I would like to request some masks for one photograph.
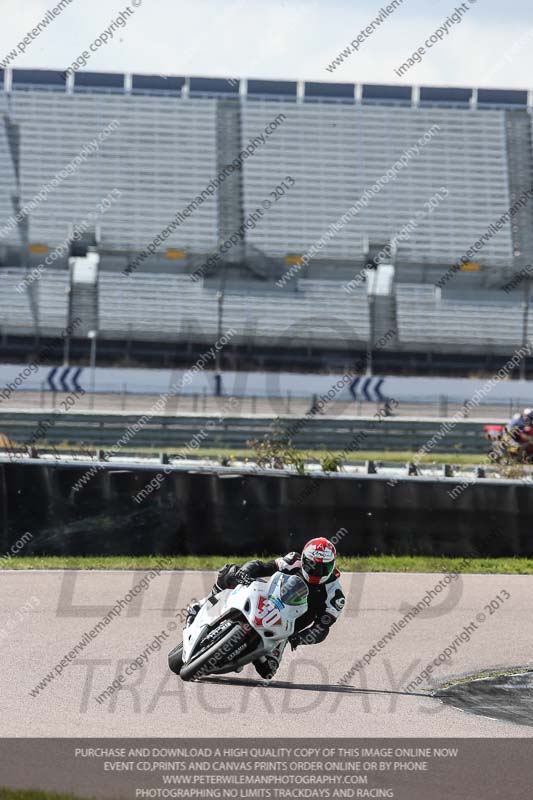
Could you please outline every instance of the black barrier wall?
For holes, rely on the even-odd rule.
[[[393,481],[374,475],[304,477],[280,472],[240,473],[226,467],[209,470],[175,468],[155,466],[61,463],[46,465],[36,460],[9,462],[0,463],[0,488],[1,552],[8,552],[26,531],[34,536],[24,549],[24,555],[91,555],[200,554],[241,555],[281,552],[299,548],[310,536],[333,535],[342,528],[346,530],[338,539],[338,548],[343,555],[395,554],[460,556],[533,556],[533,485],[520,482],[478,479],[453,498],[451,494],[461,483],[460,479],[403,478]],[[145,490],[150,481],[160,486],[149,493]],[[91,479],[79,482],[90,473]]]

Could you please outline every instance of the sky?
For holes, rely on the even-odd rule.
[[[18,50],[9,66],[66,70],[113,22],[129,3],[127,23],[109,34],[110,40],[91,54],[86,70],[205,76],[269,78],[324,81],[520,88],[533,88],[533,17],[531,0],[514,0],[506,4],[496,0],[394,0],[398,5],[388,16],[381,14],[382,21],[334,70],[326,68],[375,19],[391,0],[220,0],[75,0],[19,53],[18,44],[59,0],[0,0],[0,63],[11,50]],[[397,71],[420,47],[425,51],[400,77]],[[424,44],[440,27],[442,37],[428,48]],[[450,17],[461,5],[460,20],[451,24]]]

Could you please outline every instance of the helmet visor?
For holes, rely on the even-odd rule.
[[[328,562],[320,561],[303,556],[302,565],[306,573],[311,577],[323,578],[328,577],[333,572],[335,563],[334,560]]]

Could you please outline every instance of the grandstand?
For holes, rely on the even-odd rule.
[[[326,342],[342,346],[347,335],[357,346],[364,347],[370,333],[368,307],[365,291],[361,290],[349,298],[338,283],[331,281],[301,280],[299,292],[278,297],[271,293],[262,291],[252,298],[249,291],[235,289],[227,293],[224,308],[224,328],[236,331],[235,344],[269,345],[278,334],[286,334],[292,341],[317,346]],[[207,344],[216,340],[218,329],[217,299],[215,290],[192,283],[187,276],[172,276],[156,274],[142,274],[133,282],[127,283],[121,274],[102,273],[99,282],[99,335],[105,339],[156,340],[161,337],[176,342],[193,340]],[[26,273],[20,269],[2,269],[0,273],[0,313],[6,330],[28,336],[35,330],[28,294],[20,294],[17,290]],[[44,276],[35,284],[38,288],[39,326],[42,334],[59,335],[68,324],[67,283],[66,274],[56,272]]]
[[[523,337],[523,309],[516,299],[500,300],[494,292],[478,292],[477,297],[458,297],[437,299],[434,289],[421,284],[398,284],[396,292],[399,337],[406,348],[438,347],[443,340],[458,347],[479,352],[491,348],[495,352],[513,351],[521,345]],[[533,312],[529,310],[529,325],[533,324]]]
[[[521,345],[532,326],[528,279],[506,293],[500,289],[531,261],[533,217],[529,200],[508,213],[533,185],[533,92],[495,90],[198,78],[80,72],[64,81],[59,72],[15,69],[0,73],[0,272],[0,331],[4,354],[22,337],[56,336],[75,315],[83,318],[78,336],[97,330],[101,351],[144,353],[181,355],[214,340],[222,328],[236,331],[229,350],[321,365],[370,350],[386,331],[395,330],[380,356],[389,367],[416,369],[427,363],[468,369],[470,357],[500,358]],[[439,288],[438,281],[482,238],[482,247]],[[373,254],[385,245],[390,246],[374,280],[369,280]],[[81,266],[87,247],[96,259],[96,271],[83,278]],[[83,232],[81,250],[68,249],[76,227]],[[292,183],[276,198],[271,194],[289,177]],[[20,286],[36,267],[40,277]],[[446,192],[430,209],[428,203],[444,188]],[[118,192],[105,210],[101,201]],[[346,214],[360,200],[356,213]]]

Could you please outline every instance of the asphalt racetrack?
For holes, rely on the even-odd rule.
[[[205,596],[214,575],[195,572],[163,572],[145,583],[145,588],[93,637],[89,634],[112,607],[148,574],[140,572],[2,571],[0,582],[0,641],[4,658],[0,682],[0,712],[3,736],[155,736],[319,736],[376,737],[533,736],[533,728],[522,715],[522,724],[470,714],[427,695],[451,679],[508,668],[528,668],[532,661],[531,595],[533,576],[447,576],[432,574],[344,574],[342,579],[348,601],[343,615],[324,644],[286,651],[281,669],[269,686],[257,679],[252,665],[239,675],[222,676],[186,684],[168,670],[167,653],[181,639],[180,613],[191,599]],[[447,648],[454,653],[424,678],[416,677]],[[430,604],[406,623],[398,625],[409,609],[427,596]],[[100,696],[114,680],[118,688],[106,697]],[[60,664],[77,644],[81,652]],[[367,654],[367,663],[359,670],[353,665]],[[49,673],[55,676],[37,689]],[[370,651],[381,640],[381,648]]]

